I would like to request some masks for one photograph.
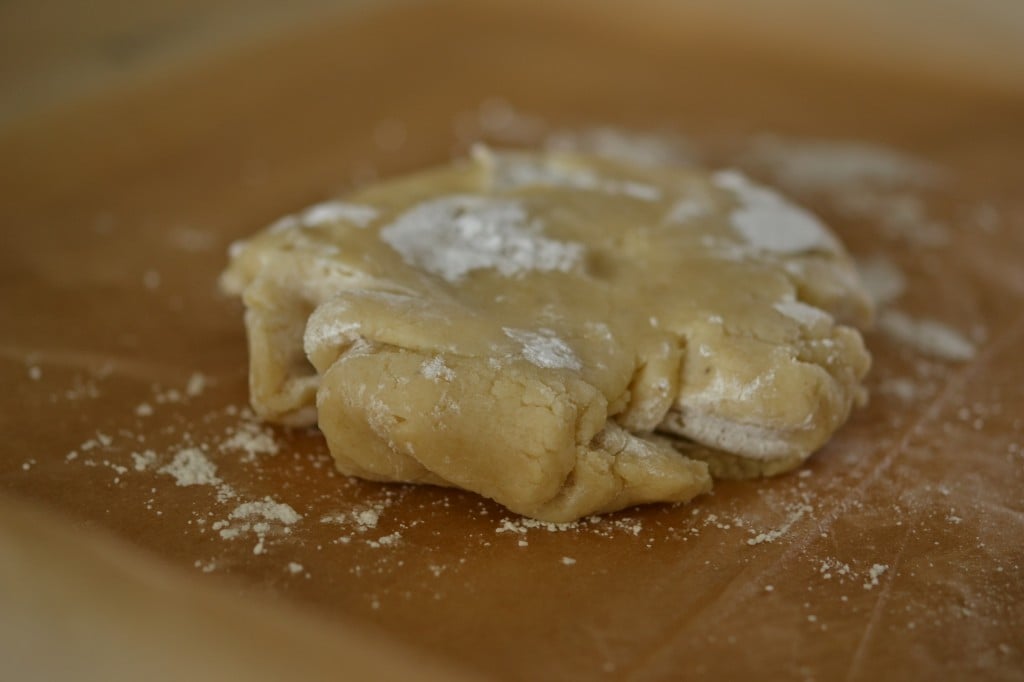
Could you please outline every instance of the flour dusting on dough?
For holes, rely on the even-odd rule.
[[[752,182],[736,170],[725,170],[713,173],[712,180],[716,186],[731,191],[737,198],[739,206],[731,212],[731,224],[753,247],[766,251],[785,253],[797,253],[811,251],[835,252],[838,248],[836,240],[830,236],[819,220],[807,210],[789,202],[775,192]]]
[[[485,147],[479,145],[473,149],[474,158],[490,171],[495,189],[512,190],[534,186],[559,187],[585,191],[605,192],[609,194],[619,194],[643,201],[658,201],[661,197],[661,190],[654,186],[634,181],[614,180],[603,177],[593,170],[574,167],[534,157],[512,153],[497,155]]]
[[[424,363],[421,367],[421,374],[426,378],[435,381],[442,380],[450,382],[455,378],[454,372],[446,365],[443,356],[437,355],[432,359]]]
[[[518,201],[469,195],[451,195],[420,203],[380,230],[380,238],[399,253],[407,263],[422,268],[451,282],[456,282],[473,270],[494,269],[506,277],[530,271],[569,271],[579,262],[583,253],[583,245],[553,240],[540,235],[540,222],[530,219],[525,207]]]
[[[831,324],[833,321],[833,317],[823,310],[819,308],[794,300],[788,300],[779,302],[774,305],[775,310],[787,317],[796,321],[802,326],[809,327],[819,323],[826,323]]]
[[[332,200],[311,206],[303,211],[300,218],[304,227],[310,227],[337,222],[349,222],[361,228],[370,225],[378,216],[378,212],[374,207],[335,200]]]
[[[533,364],[539,367],[545,368],[578,370],[582,369],[582,363],[569,346],[548,329],[542,329],[537,332],[510,328],[503,328],[504,333],[510,338],[522,344],[524,357]]]

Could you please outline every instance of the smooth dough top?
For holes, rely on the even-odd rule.
[[[254,238],[235,246],[222,286],[244,298],[250,349],[250,384],[253,406],[265,419],[297,425],[318,422],[342,471],[367,478],[451,485],[479,492],[526,516],[561,521],[644,502],[685,500],[710,488],[711,476],[763,475],[792,468],[827,441],[859,399],[870,360],[856,327],[870,323],[872,307],[841,244],[813,215],[736,172],[642,167],[597,158],[556,153],[497,152],[478,147],[471,159],[367,188],[282,219]]]

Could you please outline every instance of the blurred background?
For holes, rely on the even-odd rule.
[[[0,5],[0,125],[74,97],[153,76],[159,70],[237,47],[274,33],[284,34],[303,26],[332,20],[357,5],[453,4],[434,0],[295,0],[285,3],[268,0],[141,0],[131,3],[109,0],[7,0]],[[814,0],[646,0],[637,4],[657,17],[669,13],[674,20],[700,33],[743,36],[760,49],[782,49],[824,60],[852,63],[872,69],[908,68],[1015,90],[1024,88],[1024,5],[1020,0]],[[619,3],[606,1],[555,0],[547,3],[598,11],[614,10]]]

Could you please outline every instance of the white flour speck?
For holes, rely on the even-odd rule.
[[[746,544],[753,546],[763,543],[770,543],[775,541],[784,536],[792,527],[795,524],[803,518],[806,513],[814,511],[809,505],[803,504],[798,504],[793,507],[783,523],[777,529],[773,529],[767,532],[759,534],[747,540]]]

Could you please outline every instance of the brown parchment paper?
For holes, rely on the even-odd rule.
[[[1024,96],[974,85],[818,63],[812,55],[778,53],[660,18],[659,11],[588,11],[584,5],[444,3],[369,10],[241,50],[24,123],[0,136],[0,426],[0,567],[1,670],[42,679],[71,669],[84,679],[107,679],[159,668],[165,676],[274,678],[294,664],[296,675],[359,679],[475,675],[495,679],[1022,679],[1024,675],[1024,449],[1024,317],[1024,162]],[[725,483],[687,507],[643,507],[570,528],[533,527],[483,499],[452,491],[361,483],[335,475],[318,433],[266,429],[246,417],[246,354],[240,306],[215,288],[228,244],[285,213],[359,183],[444,160],[483,136],[500,143],[535,143],[551,130],[594,124],[682,133],[704,164],[737,165],[771,180],[743,151],[754,133],[871,141],[903,149],[943,169],[944,180],[866,216],[812,192],[798,196],[826,217],[858,258],[883,257],[907,277],[898,310],[955,329],[977,349],[972,360],[953,361],[883,333],[871,333],[873,399],[803,470],[773,480]],[[194,447],[217,469],[179,486],[173,458]]]

